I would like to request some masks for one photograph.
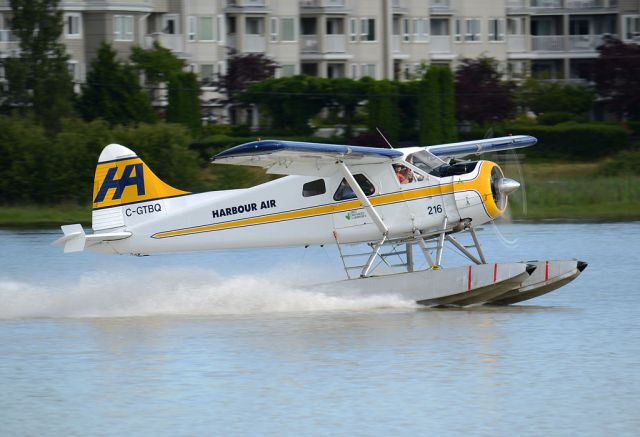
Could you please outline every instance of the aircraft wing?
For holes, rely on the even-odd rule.
[[[399,150],[354,146],[274,140],[261,140],[240,145],[221,152],[210,160],[215,163],[255,166],[263,167],[271,174],[321,176],[334,174],[337,170],[336,163],[342,161],[348,166],[389,162],[396,158],[402,157],[403,153]]]
[[[515,149],[532,146],[537,142],[537,138],[527,135],[515,135],[495,138],[437,145],[426,147],[426,150],[443,159],[457,158],[475,154]]]

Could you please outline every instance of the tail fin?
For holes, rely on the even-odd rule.
[[[94,180],[92,226],[94,231],[118,228],[131,223],[139,223],[166,213],[162,199],[184,195],[190,193],[176,189],[161,181],[134,152],[123,146],[116,144],[109,144],[101,153],[96,170]]]

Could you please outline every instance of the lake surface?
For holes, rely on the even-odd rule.
[[[377,297],[329,296],[292,285],[343,278],[335,247],[201,253],[147,257],[111,257],[85,253],[64,255],[49,244],[58,237],[57,231],[0,231],[0,435],[251,435],[320,435],[343,436],[376,435],[637,435],[640,431],[640,223],[608,224],[517,224],[486,227],[480,234],[488,259],[499,261],[578,258],[590,265],[576,281],[552,293],[513,307],[452,310],[422,309],[392,294]],[[448,261],[464,262],[452,253],[444,253]]]

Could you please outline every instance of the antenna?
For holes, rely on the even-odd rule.
[[[394,148],[384,135],[380,129],[376,127],[376,129],[377,131],[387,144],[388,145],[390,149],[394,149]]]

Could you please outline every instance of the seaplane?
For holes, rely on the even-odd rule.
[[[423,305],[465,307],[483,304],[498,305],[514,304],[545,294],[574,280],[587,266],[586,262],[575,260],[542,260],[501,263],[487,261],[476,231],[481,226],[504,215],[509,196],[520,187],[520,183],[507,177],[496,162],[476,159],[478,155],[533,146],[538,140],[526,134],[411,148],[382,148],[274,140],[258,140],[233,147],[212,157],[211,163],[262,167],[270,174],[285,176],[250,188],[196,193],[176,189],[160,180],[133,151],[123,145],[109,144],[100,154],[95,172],[92,217],[92,233],[87,233],[80,224],[62,225],[63,236],[55,242],[67,253],[88,250],[105,254],[145,256],[158,253],[336,244],[346,277],[329,285],[364,295],[395,294]],[[444,267],[443,256],[445,245],[460,253],[468,263],[461,266]],[[466,233],[470,244],[461,243],[461,235]]]

